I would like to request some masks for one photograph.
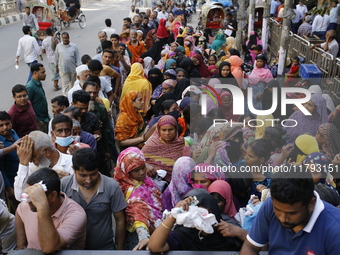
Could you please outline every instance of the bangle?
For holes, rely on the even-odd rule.
[[[171,228],[167,226],[162,222],[161,225],[166,228],[166,229],[171,230]]]

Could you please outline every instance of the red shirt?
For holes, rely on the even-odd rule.
[[[28,134],[32,131],[38,130],[37,122],[37,118],[32,106],[31,102],[28,100],[27,107],[27,109],[22,109],[15,104],[12,106],[8,112],[9,113],[11,117],[12,129],[14,129],[20,138]]]

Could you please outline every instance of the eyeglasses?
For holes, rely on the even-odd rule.
[[[26,95],[15,96],[15,98],[22,99],[24,99],[28,97],[28,94],[24,94]]]

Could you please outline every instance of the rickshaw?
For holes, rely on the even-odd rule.
[[[31,6],[31,11],[36,17],[38,22],[39,28],[39,30],[33,35],[37,40],[39,45],[41,45],[41,42],[47,37],[46,32],[46,28],[51,28],[55,33],[56,31],[55,35],[60,37],[59,33],[54,25],[53,14],[51,10],[50,6],[42,4],[35,4]]]
[[[224,27],[224,21],[226,16],[225,11],[222,4],[218,2],[210,2],[203,5],[202,8],[200,16],[200,29],[203,30],[206,28],[210,28],[214,31],[225,28]]]
[[[56,15],[55,24],[58,30],[61,31],[63,26],[66,28],[70,27],[71,23],[76,22],[78,22],[81,29],[85,28],[86,24],[86,18],[82,11],[79,9],[77,9],[76,14],[74,17],[70,17],[70,16],[67,10],[65,10],[59,9],[58,11],[57,9]]]

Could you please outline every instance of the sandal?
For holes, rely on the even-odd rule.
[[[55,87],[54,90],[54,91],[58,91],[62,89],[58,86],[59,87]]]

